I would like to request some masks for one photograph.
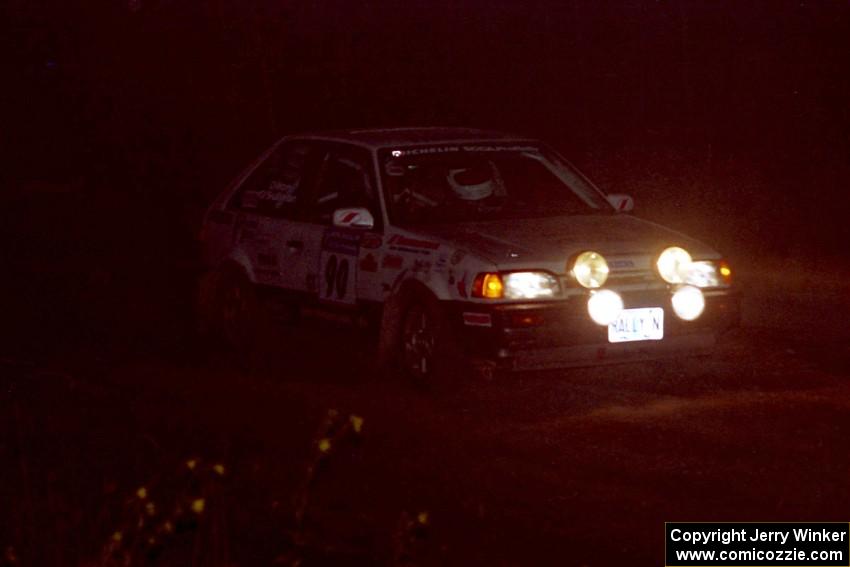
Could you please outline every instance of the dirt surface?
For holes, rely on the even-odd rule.
[[[138,516],[159,524],[180,498],[206,495],[206,508],[176,534],[167,538],[154,564],[269,565],[277,558],[303,558],[303,564],[392,564],[402,547],[415,565],[662,565],[665,521],[846,521],[850,502],[850,350],[846,326],[846,292],[838,289],[820,294],[760,290],[745,297],[743,327],[725,336],[714,357],[520,374],[489,381],[458,375],[459,386],[435,394],[376,379],[358,370],[362,360],[332,336],[303,338],[259,369],[245,370],[223,354],[174,341],[166,348],[121,352],[84,345],[35,360],[4,359],[0,505],[9,512],[0,524],[0,543],[23,564],[107,564],[102,555],[117,530],[129,537]],[[363,419],[361,432],[337,439],[321,428],[330,408],[346,423],[351,413]],[[313,474],[302,524],[293,519],[305,477]],[[156,514],[137,513],[140,486],[158,506]],[[217,478],[201,484],[186,471],[188,459]],[[317,448],[323,438],[334,441],[326,453]]]

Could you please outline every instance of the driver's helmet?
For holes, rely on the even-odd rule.
[[[486,164],[482,164],[468,167],[449,169],[447,180],[455,195],[460,199],[467,201],[476,201],[484,199],[492,195],[494,191],[494,183],[491,170]]]

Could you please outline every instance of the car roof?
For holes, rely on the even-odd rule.
[[[529,142],[534,140],[505,133],[480,129],[452,127],[416,127],[414,128],[393,128],[344,130],[310,133],[290,136],[286,138],[312,139],[350,143],[367,147],[374,149],[388,147],[437,144],[442,143],[473,142],[499,142],[518,141]]]

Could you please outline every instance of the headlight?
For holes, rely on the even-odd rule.
[[[728,264],[725,260],[715,261],[706,260],[702,261],[693,261],[687,269],[684,279],[684,283],[701,288],[716,287],[724,285],[726,286],[731,285],[731,270]]]
[[[672,300],[672,306],[674,311],[678,317],[686,321],[692,321],[698,318],[703,312],[705,305],[705,300],[702,291],[695,287],[687,285],[679,288],[673,293]]]
[[[720,285],[717,266],[714,261],[696,261],[691,263],[685,278],[685,283],[699,287],[715,287]]]
[[[596,323],[600,325],[606,326],[615,321],[623,310],[624,306],[622,299],[616,292],[609,290],[592,291],[588,303],[588,312],[592,320]]]
[[[504,293],[504,297],[512,299],[532,299],[553,297],[559,294],[560,288],[557,278],[549,273],[543,272],[512,272],[503,275]]]
[[[588,251],[580,254],[576,259],[572,267],[572,273],[577,282],[584,287],[593,289],[601,287],[607,279],[609,272],[609,268],[607,263],[603,256],[596,252]]]
[[[668,247],[659,256],[657,262],[657,267],[659,275],[667,282],[672,284],[685,283],[692,263],[691,255],[685,250],[679,247]]]

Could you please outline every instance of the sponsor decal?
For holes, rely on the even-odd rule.
[[[402,150],[393,150],[390,154],[394,157],[410,156],[458,152],[462,150],[466,152],[501,152],[505,151],[512,152],[532,152],[536,153],[540,150],[537,147],[524,145],[463,145],[459,146],[443,146],[421,147],[409,148]]]
[[[444,153],[459,152],[459,146],[445,146],[443,147],[428,147],[412,148],[404,150],[392,150],[392,157],[423,155]]]
[[[293,184],[285,183],[278,180],[271,181],[268,192],[277,193],[281,194],[281,199],[289,203],[294,203],[296,199],[296,194],[297,186]]]
[[[608,261],[608,265],[613,269],[619,269],[634,268],[634,261],[626,259],[624,260],[614,260]]]
[[[501,146],[487,145],[475,145],[477,146],[463,145],[462,150],[469,152],[499,152],[503,151],[514,152],[537,152],[538,148],[532,146],[510,145]]]
[[[273,181],[267,189],[256,191],[246,191],[242,198],[242,206],[246,208],[255,208],[262,204],[269,205],[276,209],[280,208],[285,204],[293,204],[296,200],[296,186],[278,181]]]
[[[378,263],[374,255],[369,253],[361,259],[359,265],[361,271],[368,272],[377,272],[378,267]]]
[[[492,320],[491,315],[486,313],[464,312],[463,317],[464,324],[467,326],[492,327]]]
[[[423,250],[435,250],[440,247],[440,242],[433,242],[429,240],[420,240],[416,238],[408,238],[407,236],[403,236],[399,234],[394,234],[389,241],[392,247],[398,247],[413,248]]]
[[[402,268],[404,261],[403,257],[398,255],[392,254],[385,254],[382,260],[381,267],[385,269],[391,269],[396,270]]]
[[[388,242],[391,249],[396,250],[405,251],[422,254],[429,254],[440,247],[440,243],[436,242],[411,238],[396,234],[391,237]]]
[[[370,249],[377,249],[383,244],[383,240],[381,236],[377,234],[371,233],[367,233],[362,236],[360,243],[361,248]]]
[[[353,231],[334,229],[327,229],[323,235],[322,250],[332,252],[348,255],[358,255],[361,233]]]

